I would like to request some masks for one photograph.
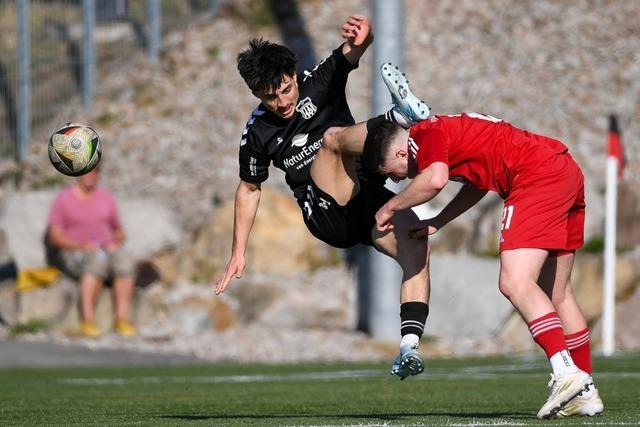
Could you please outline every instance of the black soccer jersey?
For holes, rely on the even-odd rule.
[[[310,176],[311,163],[321,146],[324,131],[331,126],[348,126],[355,123],[346,100],[345,88],[349,72],[358,67],[349,63],[339,47],[327,58],[321,62],[312,71],[305,71],[298,76],[299,97],[294,116],[286,121],[268,110],[261,104],[252,112],[243,132],[239,151],[240,177],[243,181],[257,183],[265,181],[268,177],[268,168],[271,162],[277,167],[285,172],[287,182],[297,199],[301,197]]]

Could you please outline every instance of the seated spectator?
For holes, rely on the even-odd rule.
[[[96,325],[95,316],[95,309],[102,286],[106,282],[112,282],[113,303],[115,319],[114,330],[121,334],[127,336],[136,334],[136,328],[129,322],[128,314],[134,288],[134,278],[135,264],[133,259],[122,247],[125,237],[114,197],[108,190],[98,185],[100,171],[98,167],[91,172],[77,178],[75,184],[64,189],[59,193],[53,202],[48,222],[47,242],[55,251],[55,263],[63,271],[80,281],[80,296],[81,332],[87,337],[98,337],[101,332]]]

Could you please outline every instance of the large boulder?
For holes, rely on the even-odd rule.
[[[335,265],[340,261],[338,251],[313,237],[304,224],[300,209],[292,197],[263,184],[260,205],[251,231],[246,254],[246,272],[250,271],[287,276],[295,275],[301,272],[309,272],[324,266]],[[196,234],[192,246],[181,257],[180,271],[183,276],[198,281],[212,282],[223,272],[230,257],[233,234],[234,212],[234,200],[228,200],[217,207]]]
[[[431,289],[430,312],[424,334],[441,338],[490,337],[513,310],[511,305],[498,290],[498,279],[499,263],[497,259],[475,257],[464,253],[452,254],[432,253],[430,268]]]

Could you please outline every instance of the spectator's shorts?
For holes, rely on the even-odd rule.
[[[303,196],[297,201],[302,210],[304,221],[311,233],[319,239],[332,246],[340,248],[349,248],[358,243],[374,246],[372,239],[372,231],[375,224],[375,215],[378,209],[396,194],[384,186],[384,180],[373,178],[360,180],[360,192],[344,206],[339,205],[332,197],[323,191],[310,179]]]
[[[500,251],[518,248],[536,248],[548,250],[551,255],[575,251],[583,245],[584,224],[585,216],[584,177],[578,165],[568,153],[556,155],[544,161],[534,170],[521,173],[513,179],[513,187],[505,201],[500,237]]]
[[[98,250],[93,252],[77,250],[60,250],[60,259],[65,270],[73,276],[78,278],[87,273],[96,275],[104,281],[116,278],[134,278],[135,263],[131,255],[122,248],[112,253],[101,250]]]

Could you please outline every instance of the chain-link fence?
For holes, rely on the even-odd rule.
[[[219,0],[0,0],[0,159],[23,158],[32,129],[46,123],[61,108],[73,102],[90,105],[96,80],[94,76],[106,64],[117,65],[118,61],[125,61],[137,49],[146,49],[152,62],[157,56],[162,34],[190,23],[198,16],[215,13]]]

